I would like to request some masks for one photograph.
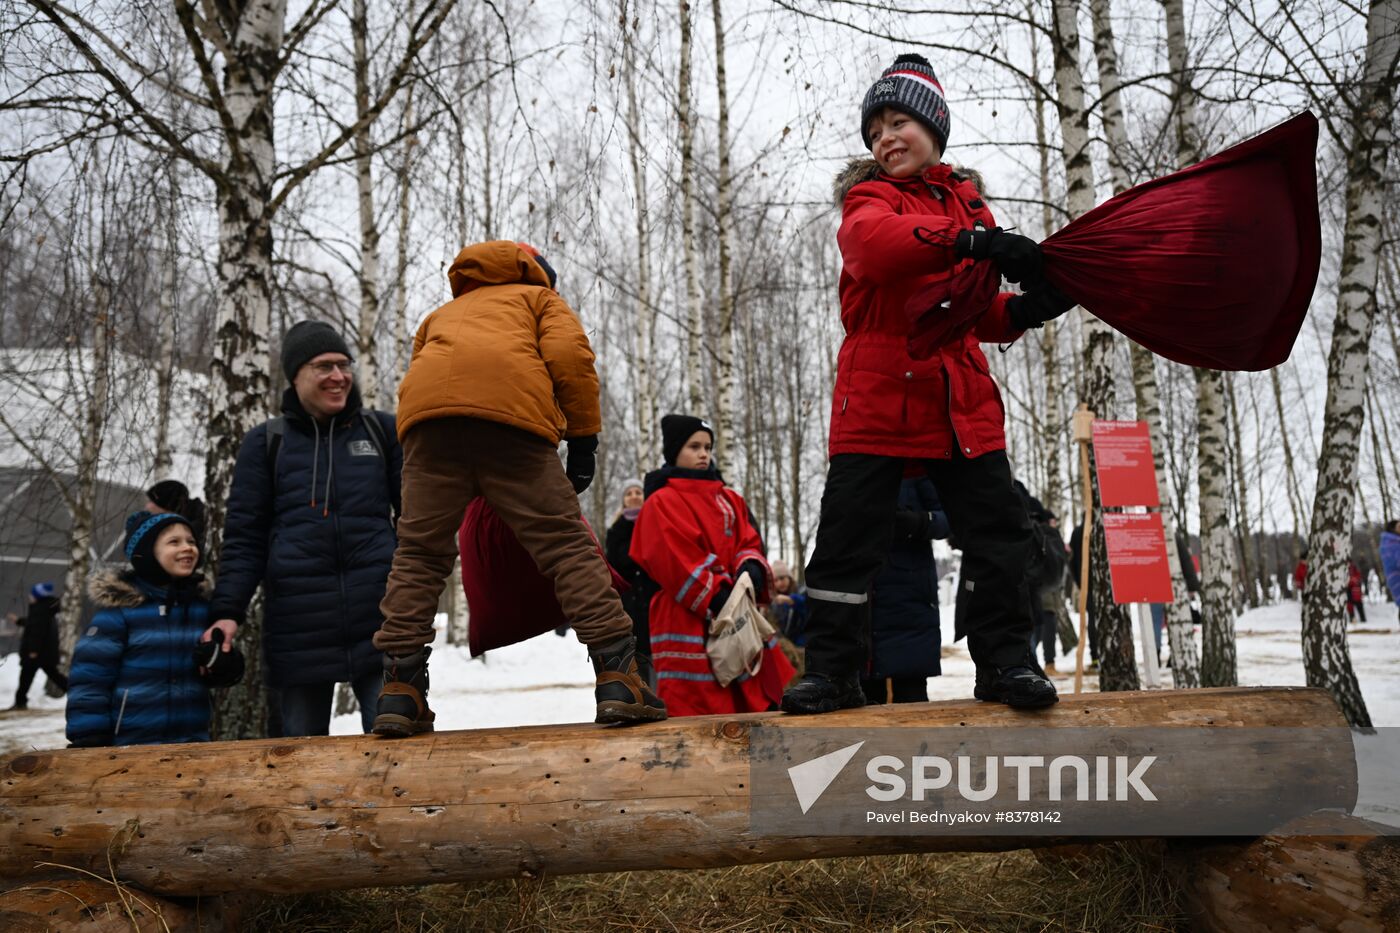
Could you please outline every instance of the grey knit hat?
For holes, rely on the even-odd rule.
[[[928,129],[939,143],[941,150],[946,150],[950,128],[950,117],[943,91],[931,65],[924,57],[916,54],[905,54],[897,57],[894,62],[868,90],[863,100],[859,130],[862,142],[867,149],[871,148],[867,130],[870,118],[887,106],[908,114],[916,119]]]
[[[342,336],[329,324],[317,321],[305,320],[291,326],[282,339],[281,360],[285,375],[289,381],[293,381],[300,367],[322,353],[339,353],[353,359],[349,346]]]

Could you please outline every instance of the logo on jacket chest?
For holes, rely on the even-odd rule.
[[[349,451],[351,456],[359,457],[364,456],[373,457],[377,457],[378,453],[372,441],[368,440],[354,440],[349,442]]]

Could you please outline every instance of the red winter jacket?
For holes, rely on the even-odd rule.
[[[842,322],[847,335],[839,354],[829,441],[829,454],[857,453],[916,458],[950,459],[954,443],[970,458],[1005,448],[1004,406],[978,342],[1011,342],[1021,334],[1010,325],[1005,305],[1010,293],[999,294],[972,332],[941,347],[927,360],[912,359],[906,347],[912,324],[905,305],[916,292],[951,276],[969,262],[954,258],[954,237],[980,219],[988,228],[996,224],[973,179],[942,163],[917,177],[897,180],[883,174],[872,160],[857,160],[838,176],[834,190],[843,212],[838,241],[844,262],[839,284]],[[915,238],[916,228],[931,244]]]

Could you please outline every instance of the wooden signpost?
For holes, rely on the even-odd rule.
[[[1080,638],[1076,657],[1075,694],[1082,691],[1084,645],[1087,632],[1087,604],[1090,544],[1094,525],[1093,478],[1098,479],[1100,504],[1105,508],[1161,506],[1149,430],[1147,422],[1094,420],[1093,412],[1082,404],[1073,417],[1073,439],[1080,447],[1085,521],[1081,543],[1079,604]],[[1101,517],[1104,527],[1114,602],[1133,605],[1143,649],[1146,685],[1157,687],[1159,675],[1155,650],[1147,647],[1156,644],[1150,615],[1141,611],[1142,604],[1172,603],[1172,586],[1161,514],[1150,511],[1133,513],[1120,512],[1104,513]],[[1094,449],[1093,467],[1094,477],[1090,476],[1089,445]]]

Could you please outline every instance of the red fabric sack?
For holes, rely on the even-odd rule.
[[[463,586],[469,610],[469,648],[473,658],[487,651],[521,642],[569,623],[556,599],[552,582],[545,577],[505,523],[483,497],[477,497],[467,509],[458,536]],[[627,591],[628,585],[609,565],[613,586],[619,593]],[[604,563],[603,551],[587,521],[581,517]]]
[[[1183,364],[1222,370],[1258,371],[1287,360],[1309,306],[1320,266],[1321,242],[1315,162],[1318,125],[1315,115],[1305,112],[1268,131],[1176,173],[1135,186],[1077,219],[1042,242],[1047,279],[1097,317],[1154,353]],[[910,316],[916,319],[910,342],[910,354],[925,359],[941,344],[966,332],[998,292],[999,280],[982,261],[910,302]]]

